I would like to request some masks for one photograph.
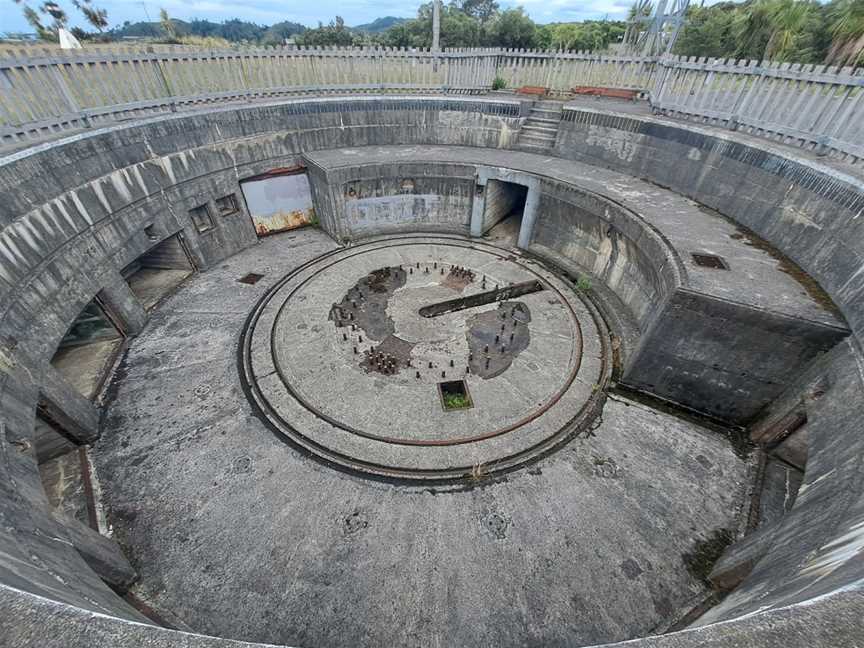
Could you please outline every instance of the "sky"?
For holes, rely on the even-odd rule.
[[[134,22],[158,19],[160,9],[165,8],[172,17],[186,20],[196,18],[220,22],[227,19],[236,18],[267,25],[286,20],[316,27],[318,22],[328,22],[337,14],[343,17],[348,25],[363,24],[383,16],[414,17],[421,0],[318,0],[314,2],[291,0],[143,0],[93,0],[93,5],[107,10],[109,22],[112,27],[127,21]],[[625,17],[632,0],[524,0],[518,1],[498,0],[502,7],[522,6],[534,21],[540,23],[608,18],[619,19]],[[0,0],[0,32],[32,31],[22,16],[21,6],[10,0]],[[86,26],[70,0],[57,0],[71,18],[70,26]],[[42,0],[30,0],[30,5],[36,8]]]

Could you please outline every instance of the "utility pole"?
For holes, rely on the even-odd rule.
[[[433,12],[432,30],[433,28],[432,41],[433,67],[433,72],[438,73],[438,56],[440,49],[440,0],[432,0]]]
[[[634,6],[634,15],[630,20],[623,40],[626,52],[639,56],[654,57],[670,53],[685,22],[691,0],[657,0],[656,8],[653,0],[637,0]]]
[[[440,50],[440,0],[433,0],[433,16],[432,27],[433,31],[432,38],[432,53],[437,54]]]

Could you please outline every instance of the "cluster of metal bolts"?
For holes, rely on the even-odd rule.
[[[371,347],[368,353],[368,357],[370,365],[375,367],[379,371],[386,374],[396,373],[399,363],[398,359],[389,354],[381,352],[375,349],[375,347]],[[410,359],[407,364],[410,366]]]
[[[353,347],[353,354],[358,355],[362,353],[367,354],[370,365],[382,373],[389,374],[395,373],[399,367],[399,361],[396,357],[378,350],[373,346],[366,352],[357,346],[363,343],[363,337],[359,335]],[[512,321],[512,330],[506,339],[506,322],[509,314],[503,310],[499,314],[500,319],[505,320],[494,340],[493,352],[506,353],[508,343],[512,345],[519,322],[515,316],[515,309],[510,309],[509,316]],[[336,321],[337,329],[349,326],[352,333],[358,330],[356,324],[351,323],[355,318],[354,312],[348,311],[347,316],[342,306],[338,307],[339,317]],[[365,299],[363,291],[357,286],[348,291],[347,299],[353,310],[357,310]],[[475,278],[475,272],[460,266],[452,265],[450,269],[450,275],[473,282]],[[489,344],[484,346],[485,370],[489,369],[491,360]],[[429,265],[422,266],[424,274],[429,274],[433,270],[439,270],[438,262],[434,261],[430,269]],[[407,267],[409,274],[421,269],[421,263],[417,261],[414,266]],[[470,364],[473,360],[473,354],[469,354],[468,364],[465,368],[465,375],[470,374]],[[349,334],[343,331],[342,336],[343,343],[349,341]],[[455,360],[449,359],[449,368],[455,370]],[[486,289],[486,275],[482,276],[482,288]],[[447,369],[442,369],[441,379],[447,378]],[[421,372],[417,369],[414,374],[417,379],[421,379]],[[429,360],[428,369],[434,369],[434,363]],[[444,275],[444,264],[441,263],[440,274]],[[411,367],[411,361],[408,359],[406,366]],[[495,283],[495,290],[499,290],[499,284]],[[398,270],[405,271],[400,264]]]
[[[463,267],[459,266],[451,266],[450,274],[460,279],[464,279],[469,282],[473,282],[475,278],[474,272]],[[483,278],[483,284],[485,288],[485,275]]]

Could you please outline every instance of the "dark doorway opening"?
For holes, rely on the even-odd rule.
[[[486,183],[483,222],[483,232],[487,234],[490,239],[515,246],[521,226],[528,192],[528,186],[506,181],[498,180],[490,180]]]
[[[174,292],[195,270],[179,234],[175,234],[161,241],[122,270],[122,274],[133,292],[146,310],[151,310],[161,301]]]
[[[95,516],[89,484],[89,462],[86,456],[86,449],[65,435],[61,429],[40,414],[37,414],[35,425],[35,445],[41,484],[51,507],[84,524],[95,528]]]
[[[73,388],[89,399],[93,399],[99,392],[122,345],[123,336],[107,313],[100,301],[96,298],[87,305],[77,317],[67,333],[61,341],[51,363]]]
[[[65,434],[63,430],[41,411],[37,410],[37,414],[34,429],[35,446],[37,461],[40,465],[56,458],[73,450],[77,449],[78,445],[74,440]]]

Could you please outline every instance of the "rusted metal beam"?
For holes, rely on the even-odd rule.
[[[439,316],[443,314],[476,307],[491,303],[510,299],[544,290],[544,285],[538,279],[491,290],[466,297],[449,300],[425,306],[418,311],[420,315],[427,318]]]

